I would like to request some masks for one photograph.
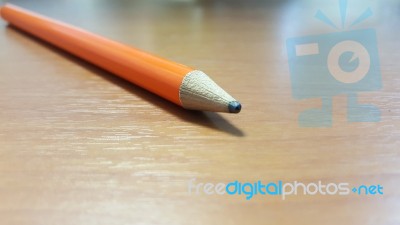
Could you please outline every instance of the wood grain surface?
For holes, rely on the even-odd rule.
[[[319,128],[307,128],[299,126],[298,117],[303,110],[321,105],[321,98],[297,100],[293,98],[285,43],[287,38],[338,31],[313,18],[319,8],[331,16],[339,13],[337,1],[227,1],[176,0],[162,1],[120,1],[90,0],[80,1],[20,0],[12,3],[166,58],[203,70],[244,105],[242,112],[236,115],[186,111],[142,89],[59,50],[8,25],[4,21],[0,21],[0,224],[186,224],[253,224],[400,225],[400,93],[400,42],[400,4],[397,0],[373,1],[349,1],[349,15],[359,15],[369,4],[375,15],[358,28],[374,28],[377,34],[383,87],[376,91],[359,93],[359,102],[375,104],[381,111],[381,122],[347,122],[346,97],[342,95],[335,96],[333,102],[333,122],[331,127]],[[243,195],[212,195],[188,193],[188,182],[194,178],[200,183],[275,181],[308,183],[321,181],[327,183],[347,182],[352,185],[383,185],[384,195],[292,195],[283,200],[278,196],[257,195],[247,201]]]

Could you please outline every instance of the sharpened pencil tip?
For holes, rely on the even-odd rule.
[[[237,101],[231,101],[230,103],[229,101],[228,108],[230,113],[239,113],[241,110],[241,104]]]
[[[214,112],[239,113],[241,110],[241,104],[237,101],[213,81],[204,72],[197,70],[193,70],[187,74],[183,79],[181,85],[179,89],[179,96],[180,104],[186,109],[207,111]]]

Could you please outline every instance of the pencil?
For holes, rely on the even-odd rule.
[[[62,22],[51,19],[11,4],[5,4],[0,10],[1,17],[15,27],[41,39],[51,44],[116,75],[154,93],[186,109],[195,110],[220,112],[239,113],[241,109],[241,104],[219,86],[203,72],[144,52],[135,48],[124,45]]]

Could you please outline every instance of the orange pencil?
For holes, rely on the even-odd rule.
[[[72,26],[37,14],[10,4],[6,4],[0,10],[1,17],[16,27],[93,64],[135,84],[140,86],[170,101],[187,109],[221,112],[239,113],[241,109],[240,103],[233,98],[202,72],[174,62],[154,56],[134,48],[132,48]]]

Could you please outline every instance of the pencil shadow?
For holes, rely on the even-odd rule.
[[[54,46],[36,37],[9,24],[6,29],[9,31],[15,32],[24,36],[34,41],[40,45],[56,53],[64,58],[77,64],[91,72],[116,85],[117,85],[151,104],[156,105],[164,111],[173,115],[182,120],[198,125],[220,131],[234,136],[241,137],[245,136],[244,132],[239,129],[223,117],[217,113],[211,112],[206,112],[187,110],[180,107],[140,87],[114,75],[109,72],[102,69],[73,55]]]

